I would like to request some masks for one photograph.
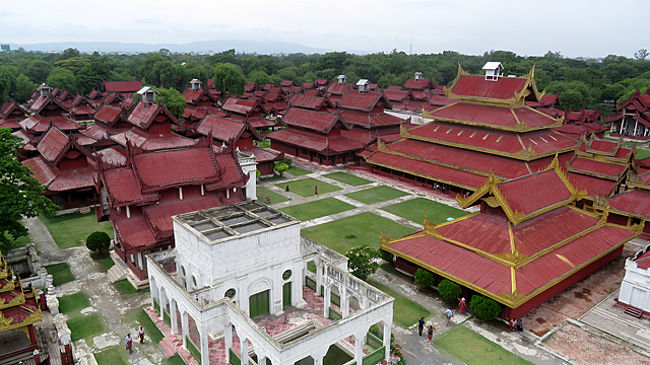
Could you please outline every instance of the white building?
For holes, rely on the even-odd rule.
[[[257,201],[245,202],[184,214],[173,217],[176,248],[147,256],[147,260],[152,306],[159,305],[169,320],[172,333],[182,335],[183,347],[194,346],[199,350],[202,364],[210,364],[210,352],[216,352],[214,347],[224,344],[226,361],[232,356],[241,357],[241,364],[270,364],[274,365],[323,364],[323,359],[333,346],[346,353],[359,364],[374,364],[389,356],[393,298],[349,274],[347,268],[347,258],[329,249],[300,236],[300,222]],[[378,323],[383,339],[368,334],[370,327]],[[315,273],[307,269],[310,261],[314,263]],[[306,286],[322,292],[322,298]],[[279,319],[281,325],[266,325]],[[338,298],[338,307],[332,304],[333,298]],[[288,327],[284,332],[277,328]],[[239,341],[234,343],[235,333]]]
[[[640,251],[632,258],[626,259],[625,269],[626,273],[622,282],[618,300],[619,302],[642,311],[646,313],[650,312],[650,245]]]

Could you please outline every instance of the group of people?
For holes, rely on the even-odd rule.
[[[511,331],[523,332],[523,322],[521,318],[520,318],[516,320],[513,318],[511,318],[509,322],[509,324]]]
[[[431,341],[432,339],[435,328],[432,323],[427,326],[427,337],[428,341]],[[422,335],[425,325],[424,317],[421,317],[418,322],[418,330],[419,336],[423,336]]]
[[[126,351],[127,349],[131,355],[133,352],[133,338],[132,338],[130,333],[128,333],[125,339],[125,343]],[[140,326],[138,332],[140,343],[141,344],[145,343],[144,342],[144,337],[145,335],[144,330],[142,326]]]

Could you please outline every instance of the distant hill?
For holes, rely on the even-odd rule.
[[[159,43],[155,44],[132,42],[127,43],[117,42],[61,42],[26,44],[11,44],[11,49],[15,50],[21,47],[27,51],[59,52],[69,48],[75,48],[82,52],[114,52],[137,53],[146,53],[159,50],[163,48],[170,50],[171,52],[190,53],[204,53],[219,52],[231,49],[235,49],[239,53],[276,54],[303,53],[308,54],[329,52],[329,50],[320,48],[316,48],[300,44],[272,41],[258,41],[229,39],[227,40],[218,40],[202,41],[187,43]]]

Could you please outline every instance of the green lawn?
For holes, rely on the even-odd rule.
[[[293,176],[300,176],[308,174],[312,172],[312,171],[302,168],[296,166],[292,166],[284,172],[288,173]]]
[[[283,189],[288,185],[290,189],[290,191],[303,197],[307,197],[314,196],[316,185],[318,188],[318,193],[321,194],[327,193],[339,190],[341,190],[341,188],[318,180],[313,178],[307,178],[290,182],[275,184],[279,187]]]
[[[143,292],[147,290],[148,289],[137,289],[126,279],[122,279],[113,283],[114,286],[119,293],[123,296],[128,296]]]
[[[465,211],[452,207],[424,198],[416,198],[382,208],[383,210],[401,217],[405,218],[414,222],[422,224],[426,215],[428,220],[437,224],[440,223],[445,222],[448,217],[458,218],[467,214]]]
[[[352,193],[346,194],[346,196],[362,203],[367,204],[371,204],[384,201],[390,200],[407,195],[407,193],[387,186],[379,186],[371,188]]]
[[[307,237],[343,254],[348,250],[352,248],[367,244],[378,249],[379,245],[380,233],[392,238],[398,238],[415,232],[415,230],[369,212],[365,212],[357,215],[303,229],[301,233]]]
[[[104,320],[101,315],[97,313],[93,313],[86,316],[79,316],[71,318],[67,322],[68,326],[71,331],[71,339],[74,341],[81,339],[92,337],[102,334],[108,330]]]
[[[110,365],[114,364],[123,365],[129,365],[128,353],[122,345],[117,345],[106,348],[99,352],[93,354],[98,364],[99,365]]]
[[[532,364],[532,363],[511,353],[480,335],[462,326],[457,326],[442,334],[434,339],[435,347],[456,357],[468,365],[497,364],[509,365],[522,364]]]
[[[290,199],[280,194],[273,191],[266,187],[258,185],[256,189],[257,191],[257,199],[261,202],[268,204],[274,204],[284,202],[290,200]],[[266,197],[269,197],[270,202],[266,200]]]
[[[71,272],[68,263],[62,263],[46,266],[47,272],[53,276],[53,286],[59,286],[66,283],[74,280],[75,278]]]
[[[82,309],[90,306],[90,302],[86,295],[82,291],[74,294],[69,295],[58,298],[59,302],[59,310],[61,313],[68,314],[79,311]]]
[[[143,309],[139,309],[128,312],[126,315],[126,319],[130,322],[136,322],[143,327],[146,334],[150,338],[153,343],[159,343],[163,339],[163,335],[156,326]]]
[[[368,279],[367,282],[395,299],[393,306],[394,309],[393,314],[393,321],[404,328],[408,328],[417,322],[420,317],[424,317],[427,318],[432,315],[432,312],[418,303],[402,295],[390,288],[372,279]]]
[[[335,198],[330,197],[323,199],[279,209],[281,211],[293,217],[302,221],[305,221],[349,210],[356,207]]]
[[[98,263],[102,266],[103,273],[104,272],[106,272],[115,264],[110,255],[108,256],[99,258],[94,261]]]
[[[91,233],[97,231],[101,231],[105,232],[113,239],[113,229],[110,222],[97,222],[96,214],[92,213],[84,214],[75,213],[66,215],[54,216],[41,216],[40,219],[45,224],[58,246],[62,249],[72,247],[85,245],[85,239]]]
[[[637,157],[636,155],[637,160],[643,159],[649,157],[650,157],[650,149],[644,149],[638,148],[636,149],[637,153]]]
[[[348,185],[355,186],[359,186],[371,183],[371,181],[358,177],[354,175],[343,172],[335,172],[327,174],[323,175],[323,176],[343,183]]]

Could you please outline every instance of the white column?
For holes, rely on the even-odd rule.
[[[240,340],[240,351],[241,365],[248,365],[248,341],[243,335],[238,333]]]
[[[635,136],[637,135],[638,125],[638,118],[635,123],[635,125],[633,135]]]
[[[324,295],[321,291],[321,287],[323,282],[323,266],[321,263],[321,259],[317,259],[316,261],[315,259],[316,269],[316,294],[319,295]]]
[[[171,328],[172,334],[178,334],[178,330],[177,311],[177,305],[175,305],[174,301],[170,301],[170,314]]]
[[[182,334],[183,348],[187,349],[187,338],[189,334],[188,312],[182,312],[181,316],[182,328]]]
[[[231,198],[230,197],[230,191],[228,188],[226,191],[227,199]]]
[[[266,356],[264,355],[258,355],[258,365],[266,365]]]
[[[150,281],[150,294],[151,292],[150,299],[152,309],[155,309],[155,304],[154,299],[158,299],[156,298],[156,294],[160,291],[159,290],[155,285],[155,282],[151,280]]]
[[[385,348],[385,360],[388,361],[390,357],[390,342],[391,336],[392,318],[386,318],[388,319],[384,319],[383,338],[383,344]]]
[[[230,361],[230,349],[232,349],[232,339],[233,341],[232,334],[232,325],[231,323],[227,323],[225,330],[225,336],[224,334],[225,340],[226,361],[228,364]]]
[[[303,290],[305,274],[306,266],[305,269],[296,270],[293,277],[292,282],[292,305],[293,305],[299,308],[306,306],[306,302],[303,297]]]
[[[363,362],[363,347],[365,339],[365,334],[355,334],[354,336],[355,342],[354,346],[355,354],[355,360],[356,364],[362,364]]]
[[[349,302],[349,296],[345,287],[343,287],[341,291],[341,305],[342,317],[345,318],[349,315],[350,311]]]
[[[167,300],[166,295],[166,291],[165,293],[162,289],[160,292],[160,297],[159,301],[160,305],[160,317],[163,321],[164,323],[164,313],[166,305]]]
[[[200,342],[201,360],[201,364],[209,365],[209,344],[208,327],[206,323],[202,323],[199,328]]]
[[[331,298],[330,300],[331,292],[331,288],[328,286],[325,287],[323,310],[324,315],[325,319],[329,317],[329,310],[331,303],[330,305]]]

